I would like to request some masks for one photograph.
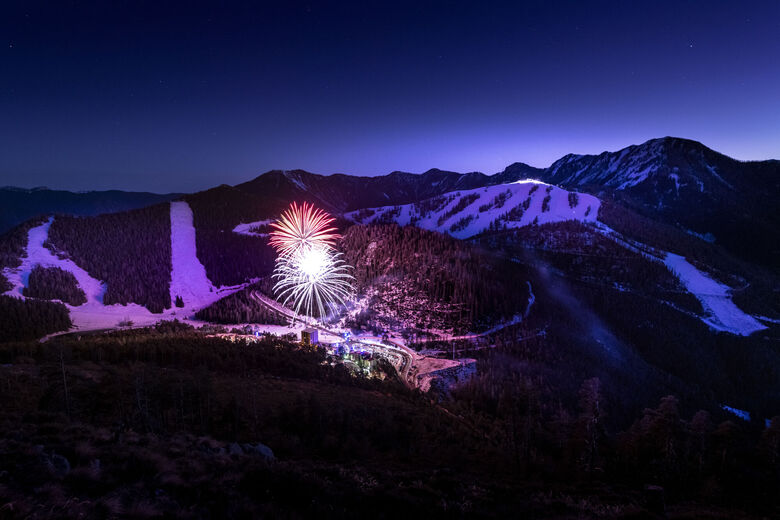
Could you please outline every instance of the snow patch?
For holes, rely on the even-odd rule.
[[[733,185],[732,185],[724,179],[718,174],[716,169],[713,166],[709,165],[705,165],[708,170],[715,178],[728,187],[732,189],[734,189]]]
[[[722,405],[722,409],[744,420],[749,422],[751,419],[750,413],[746,411],[734,408],[726,405]]]
[[[292,182],[299,188],[302,190],[306,191],[308,189],[306,185],[295,175],[291,172],[285,170],[282,172],[284,176]]]
[[[527,306],[523,316],[524,318],[528,316],[532,307],[535,302],[535,295],[533,292],[531,282],[527,280],[527,284],[529,292],[529,296],[527,302]]]
[[[262,220],[254,222],[246,223],[241,223],[234,227],[232,231],[235,233],[249,236],[262,237],[267,237],[269,233],[259,233],[251,230],[260,227],[267,226],[273,222],[272,218],[267,220]]]
[[[675,183],[675,187],[676,195],[679,196],[679,187],[680,189],[679,175],[675,173],[671,173],[669,176],[674,182]]]
[[[709,243],[715,243],[716,239],[713,233],[709,232],[703,233],[699,233],[689,229],[685,229],[686,233],[696,237]]]

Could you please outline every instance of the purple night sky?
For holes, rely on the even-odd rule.
[[[543,167],[567,153],[597,153],[667,135],[694,139],[738,159],[780,158],[780,2],[655,1],[649,2],[509,2],[502,8],[491,2],[391,3],[380,5],[275,2],[266,8],[239,2],[202,5],[196,2],[160,7],[158,2],[128,2],[123,9],[109,7],[117,2],[5,2],[0,10],[0,185],[37,186],[82,190],[112,188],[157,191],[189,191],[242,182],[268,170],[300,168],[319,173],[384,174],[394,170],[421,172],[431,168],[495,173],[516,160]]]

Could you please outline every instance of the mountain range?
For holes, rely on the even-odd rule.
[[[516,162],[495,175],[432,170],[418,175],[397,171],[383,176],[320,175],[300,170],[272,170],[247,182],[184,195],[111,192],[76,193],[3,188],[5,222],[24,221],[0,237],[0,304],[9,306],[0,330],[10,337],[38,337],[73,326],[79,331],[115,329],[120,323],[142,325],[173,318],[237,324],[275,318],[257,306],[255,294],[269,291],[275,253],[267,244],[268,223],[293,201],[308,201],[334,214],[345,239],[340,246],[354,265],[359,293],[344,325],[436,341],[468,337],[490,345],[524,345],[522,338],[533,337],[538,350],[511,347],[505,354],[555,376],[551,386],[567,386],[567,373],[582,379],[596,373],[607,384],[654,400],[664,392],[695,396],[696,402],[725,403],[769,418],[780,406],[780,356],[774,347],[780,331],[780,296],[778,216],[780,161],[739,162],[693,141],[668,137],[600,155],[567,155],[544,170]],[[626,407],[638,406],[640,399],[620,391]],[[41,306],[49,302],[62,302],[61,310]]]
[[[418,174],[396,171],[383,176],[365,177],[341,174],[322,175],[300,170],[271,170],[250,181],[231,187],[224,185],[214,189],[243,192],[263,200],[276,212],[275,200],[307,199],[337,214],[362,208],[406,204],[449,192],[507,183],[529,178],[614,201],[640,214],[720,244],[733,255],[777,269],[780,265],[780,215],[775,205],[780,196],[780,160],[738,161],[708,148],[699,142],[675,137],[664,137],[597,155],[566,155],[547,168],[537,168],[516,161],[501,172],[489,175],[478,172],[463,173],[434,169]],[[176,199],[182,195],[114,191],[78,193],[37,188],[31,190],[8,187],[0,189],[0,232],[36,215],[61,213],[84,216],[127,210]]]

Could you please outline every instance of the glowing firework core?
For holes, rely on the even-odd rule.
[[[320,248],[304,248],[300,254],[299,265],[302,272],[304,274],[310,279],[316,278],[324,269],[327,265],[327,252]]]
[[[273,276],[278,280],[273,289],[285,305],[289,302],[293,302],[296,315],[302,313],[308,316],[314,316],[316,310],[320,316],[324,316],[338,304],[344,304],[352,292],[351,282],[354,278],[347,272],[351,268],[340,259],[341,254],[335,251],[334,245],[339,236],[329,224],[335,220],[328,214],[306,203],[299,206],[294,202],[272,226],[271,238],[269,242],[276,250],[278,254]]]

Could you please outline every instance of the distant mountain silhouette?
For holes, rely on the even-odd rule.
[[[13,187],[1,187],[0,192],[0,234],[35,216],[58,213],[79,216],[92,216],[97,214],[119,212],[144,207],[161,202],[165,202],[178,198],[181,194],[157,194],[145,192],[129,192],[116,190],[102,191],[76,192],[60,190],[51,190],[45,187],[28,189]]]

